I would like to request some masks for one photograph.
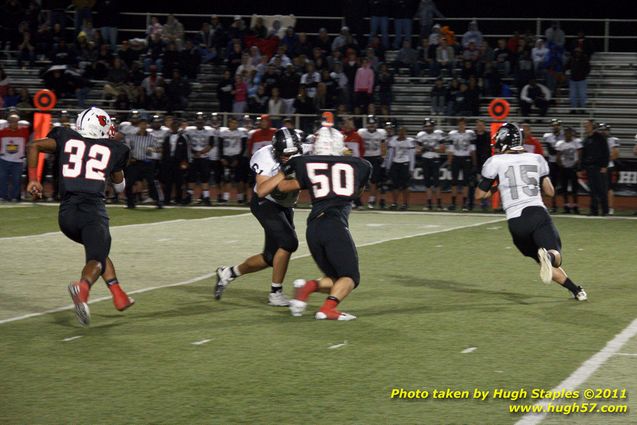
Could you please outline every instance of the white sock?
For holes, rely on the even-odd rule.
[[[374,203],[376,199],[376,197],[375,196],[371,196],[368,198],[368,202],[370,203]]]
[[[188,189],[187,192],[189,195],[193,195],[194,191],[193,189]]]
[[[209,192],[208,190],[204,190],[203,192],[203,196],[204,198],[208,198],[210,197]]]
[[[244,197],[244,194],[243,193],[239,193],[238,195],[237,193],[237,200],[239,201],[243,201]]]
[[[229,192],[224,192],[223,195],[223,199],[227,201],[230,199],[230,195]]]
[[[239,270],[239,266],[237,265],[232,267],[232,270],[236,277],[242,276],[241,275],[241,274]]]

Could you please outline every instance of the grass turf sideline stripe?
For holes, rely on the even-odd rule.
[[[475,223],[467,225],[456,226],[444,229],[418,233],[401,237],[389,238],[357,245],[357,248],[361,248],[394,241],[442,233],[485,225],[503,221],[505,218],[498,218],[496,219],[480,223]],[[171,284],[149,287],[129,292],[127,293],[131,295],[164,288],[168,288],[186,285],[210,278],[216,274],[215,272],[205,274],[184,281]],[[12,322],[59,312],[75,308],[73,304],[65,306],[43,311],[10,318],[6,319],[0,320],[0,325]],[[109,295],[89,300],[89,304],[113,299]],[[310,253],[293,257],[292,260],[310,257]],[[223,216],[226,217],[237,217],[235,216]],[[213,292],[211,288],[211,297]]]

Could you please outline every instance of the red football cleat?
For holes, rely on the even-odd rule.
[[[118,295],[113,298],[113,302],[115,307],[118,311],[124,311],[135,303],[134,299],[128,296],[122,291],[122,295]]]

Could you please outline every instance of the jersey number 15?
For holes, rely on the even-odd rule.
[[[110,149],[106,146],[94,144],[89,150],[88,155],[89,160],[85,164],[85,179],[104,181],[105,179],[104,171],[108,165],[111,153]],[[84,141],[75,139],[71,139],[66,142],[64,148],[64,152],[69,154],[68,163],[64,164],[62,170],[63,177],[68,178],[76,178],[81,175],[84,164],[84,156],[86,149],[86,145]]]

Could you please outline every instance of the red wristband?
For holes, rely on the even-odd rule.
[[[36,181],[38,180],[37,175],[37,167],[29,167],[28,170],[28,175],[29,181]]]

